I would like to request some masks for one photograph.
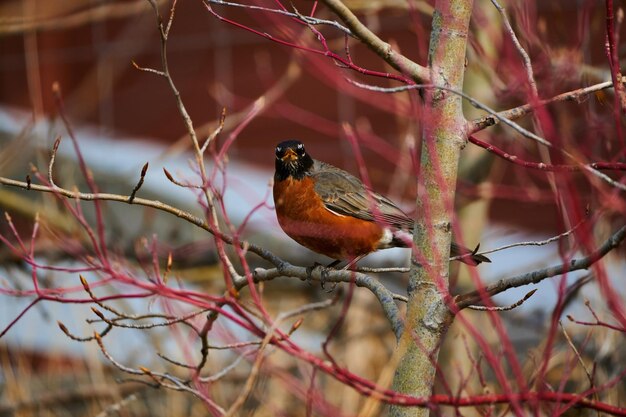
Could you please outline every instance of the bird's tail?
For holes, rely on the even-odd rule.
[[[483,255],[478,254],[479,244],[473,251],[469,249],[452,242],[451,247],[451,257],[459,257],[460,261],[472,266],[480,264],[482,262],[486,262],[491,263],[490,259]]]

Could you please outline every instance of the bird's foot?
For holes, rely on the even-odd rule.
[[[312,285],[312,274],[315,269],[320,267],[322,266],[320,263],[316,262],[311,266],[306,267],[306,281],[311,287]]]
[[[316,262],[311,266],[306,268],[307,278],[306,280],[309,285],[312,285],[312,274],[316,269],[320,269],[320,278],[321,288],[327,292],[332,292],[335,288],[337,284],[333,283],[332,287],[327,290],[325,287],[330,271],[334,269],[333,267],[337,265],[341,261],[335,261],[330,264],[326,266]]]
[[[337,265],[341,263],[341,262],[342,261],[337,259],[330,263],[324,268],[322,268],[321,275],[321,287],[324,291],[328,293],[332,292],[336,288],[337,284],[336,282],[332,284],[331,288],[327,290],[325,288],[326,281],[328,277],[330,270],[334,270]]]

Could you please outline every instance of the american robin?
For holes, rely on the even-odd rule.
[[[286,234],[300,244],[316,252],[338,260],[355,259],[380,249],[395,247],[407,247],[407,233],[412,233],[414,221],[389,199],[368,189],[358,178],[332,165],[313,159],[306,151],[302,142],[295,140],[286,140],[275,147],[275,169],[273,194],[278,222]],[[451,256],[463,256],[460,260],[471,265],[491,261],[487,258],[455,243],[451,244]]]

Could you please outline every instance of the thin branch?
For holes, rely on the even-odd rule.
[[[188,183],[185,183],[174,178],[172,174],[164,167],[163,166],[163,170],[164,174],[168,180],[174,184],[183,188],[189,188],[202,189],[202,186]]]
[[[140,189],[144,182],[145,176],[147,172],[149,166],[149,162],[146,162],[142,168],[142,169],[140,173],[140,178],[138,182],[133,189],[130,196],[129,195],[128,204],[132,204],[136,194],[139,189]]]
[[[606,16],[606,38],[605,49],[609,64],[611,75],[614,82],[619,79],[622,78],[618,55],[617,36],[615,28],[615,20],[613,0],[605,0]],[[616,88],[616,108],[620,108],[622,112],[626,112],[626,93],[622,84]],[[620,119],[619,111],[616,109],[616,122],[619,123]]]
[[[253,28],[225,17],[214,11],[210,2],[204,0],[203,3],[209,12],[218,19],[241,29],[247,31],[281,45],[311,53],[322,55],[328,57],[336,62],[344,65],[348,68],[365,75],[387,78],[406,83],[410,81],[404,73],[400,75],[384,72],[369,70],[350,63],[345,59],[336,53],[327,48],[321,49],[316,49],[305,46],[286,40],[281,39],[274,36],[269,33],[257,30]],[[318,36],[322,44],[326,44],[325,40],[323,36]],[[313,28],[310,24],[308,28]],[[318,30],[318,35],[321,35]]]
[[[203,0],[207,3],[226,6],[244,8],[246,9],[278,14],[297,19],[308,25],[323,25],[330,26],[354,38],[354,35],[351,30],[337,22],[336,21],[321,19],[303,15],[297,12],[290,12],[280,9],[274,9],[260,6],[244,4],[219,0]]]
[[[135,69],[145,72],[154,74],[163,77],[165,77],[165,73],[163,71],[157,70],[153,68],[139,66],[134,60],[130,60]]]
[[[363,273],[386,273],[393,272],[404,273],[409,271],[409,267],[382,267],[378,268],[366,267],[359,267],[355,269],[355,271]]]
[[[534,289],[529,292],[521,299],[514,303],[508,306],[488,306],[472,305],[468,305],[467,308],[478,311],[508,311],[520,306],[533,295],[538,289]]]
[[[536,83],[533,72],[532,64],[528,54],[519,41],[511,25],[505,10],[498,2],[497,0],[491,0],[492,4],[496,7],[502,18],[505,28],[518,51],[523,59],[524,65],[531,90],[533,99],[535,101],[538,97],[538,92]]]
[[[193,145],[193,149],[202,184],[201,189],[205,203],[204,207],[207,220],[206,225],[208,230],[213,234],[219,258],[230,273],[230,281],[228,274],[223,274],[228,289],[231,285],[231,281],[238,277],[237,273],[224,249],[224,243],[234,244],[237,249],[237,253],[241,254],[241,248],[247,249],[249,245],[245,242],[240,243],[236,235],[228,236],[221,232],[216,208],[214,191],[210,183],[204,161],[204,151],[200,144],[191,118],[183,101],[180,93],[170,73],[167,49],[168,36],[174,17],[177,4],[176,0],[172,4],[168,21],[165,27],[155,0],[147,0],[153,7],[160,36],[160,44],[161,70],[163,75],[166,79],[170,89],[174,96],[178,111],[185,124],[190,139]],[[259,300],[254,286],[250,286],[250,292],[258,307],[267,315]],[[225,115],[223,111],[223,117],[221,123],[209,138],[207,144],[221,132]],[[249,119],[238,128],[243,128],[257,113],[252,113]],[[268,253],[263,248],[256,248],[259,252]],[[235,137],[237,133],[233,131],[231,138]],[[166,174],[170,180],[171,176],[165,170]],[[218,155],[219,160],[225,155]],[[202,336],[203,344],[206,335]],[[203,356],[202,365],[206,357]],[[248,268],[244,261],[244,267]],[[224,146],[224,151],[228,148]]]
[[[429,69],[414,62],[403,55],[393,50],[390,44],[385,42],[358,20],[351,10],[340,0],[322,0],[322,2],[334,12],[346,25],[357,38],[391,66],[402,73],[407,74],[417,83],[427,83],[430,79]]]
[[[336,301],[337,297],[332,300],[328,300],[318,303],[312,303],[296,309],[290,312],[280,313],[266,334],[258,349],[257,356],[250,371],[241,393],[235,400],[225,414],[224,417],[230,417],[235,416],[250,394],[259,375],[261,365],[265,357],[264,351],[274,337],[275,332],[283,321],[295,315],[299,315],[308,311],[318,310],[330,306]],[[293,331],[298,327],[292,326]]]
[[[389,88],[370,85],[348,79],[348,82],[360,88],[372,91],[387,93],[397,93],[412,90],[433,89],[437,89],[450,92],[464,98],[473,106],[487,112],[523,135],[540,143],[547,147],[552,147],[551,143],[545,139],[529,131],[511,120],[501,116],[493,109],[477,100],[471,96],[459,90],[445,86],[430,84],[421,84],[407,85]]]
[[[29,183],[10,179],[4,177],[0,177],[0,184],[41,192],[54,193],[68,198],[89,201],[104,200],[128,203],[131,196],[106,193],[85,193],[77,191],[71,191],[63,188]],[[190,213],[167,204],[156,200],[151,200],[137,197],[133,199],[132,204],[154,208],[174,215],[214,234],[216,234],[227,243],[232,244],[232,238],[210,228],[208,224],[202,219]],[[249,245],[250,250],[257,253],[257,247],[253,245]]]
[[[509,278],[502,279],[481,289],[462,295],[456,296],[457,308],[462,309],[481,300],[486,296],[491,296],[505,291],[509,289],[540,282],[545,279],[566,273],[588,268],[618,246],[626,237],[626,226],[622,226],[603,243],[596,251],[585,257],[576,260],[572,260],[569,264],[560,264],[530,272]]]
[[[527,391],[518,393],[502,394],[486,394],[463,397],[454,396],[454,397],[436,394],[428,398],[417,398],[409,399],[402,404],[406,406],[415,405],[427,406],[433,404],[444,405],[448,405],[456,407],[463,407],[492,406],[498,404],[509,405],[513,402],[521,403],[534,404],[541,402],[557,404],[564,404],[574,407],[596,410],[609,414],[617,416],[626,416],[626,408],[602,402],[598,402],[585,397],[594,391],[599,391],[601,387],[594,390],[588,390],[582,393],[571,393],[557,392],[545,390],[539,391]],[[618,376],[623,378],[623,374]]]
[[[71,339],[78,342],[86,342],[90,341],[95,340],[95,336],[82,337],[72,334],[68,329],[61,321],[57,321],[57,325],[64,334]],[[105,329],[97,334],[99,337],[103,337],[114,327],[110,324],[105,327]]]
[[[520,106],[499,112],[495,115],[488,115],[474,120],[470,122],[469,134],[475,133],[486,128],[500,123],[501,119],[516,120],[533,112],[538,108],[545,106],[549,104],[570,101],[579,102],[584,98],[593,93],[613,87],[614,83],[611,81],[604,82],[562,93],[551,98],[538,101],[534,103],[530,103]],[[621,83],[626,83],[626,77],[621,77]]]
[[[103,303],[99,298],[95,296],[87,280],[79,273],[79,278],[84,290],[89,296],[92,301],[105,310],[109,311],[117,316],[123,316],[125,315],[114,308],[108,305]],[[92,311],[97,315],[104,320],[103,317],[104,317],[100,311],[93,307],[92,306]]]
[[[260,268],[255,271],[255,280],[260,281],[270,280],[280,276],[289,276],[307,279],[308,275],[307,268],[294,266],[285,262],[274,254],[259,246],[244,241],[237,244],[243,248],[243,247],[275,265],[278,268],[266,270]],[[374,278],[358,273],[356,279],[356,284],[361,287],[366,287],[377,297],[397,337],[401,336],[403,325],[399,311],[395,303],[393,294]],[[83,193],[76,191],[72,191],[61,188],[28,183],[0,177],[0,184],[36,191],[54,193],[65,197],[89,201],[98,200],[114,201],[128,203],[130,196],[105,193]],[[206,221],[188,212],[159,201],[136,197],[132,200],[132,204],[140,205],[157,209],[174,215],[211,233],[226,244],[233,245],[237,243],[232,237],[210,227]],[[327,271],[328,276],[323,277],[329,282],[349,282],[351,271],[332,271]],[[247,278],[238,275],[233,277],[233,284],[236,289],[240,289],[248,284]],[[321,280],[321,270],[313,271],[312,278]]]
[[[91,193],[98,193],[98,187],[93,177],[93,173],[87,165],[80,147],[79,142],[69,118],[65,110],[65,104],[60,85],[57,81],[52,84],[52,91],[58,113],[71,141],[77,160],[80,170]],[[66,202],[66,206],[79,222],[89,237],[96,254],[104,264],[108,264],[108,245],[107,247],[104,219],[101,206],[98,201],[94,201],[93,207],[95,213],[96,233],[89,227],[79,204],[72,208]]]
[[[247,353],[243,353],[236,358],[233,362],[223,368],[218,372],[210,376],[206,377],[200,377],[199,380],[206,383],[212,383],[216,382],[224,377],[239,365],[239,364],[245,357]]]
[[[377,297],[386,316],[397,338],[401,336],[404,326],[398,308],[394,300],[394,295],[383,285],[377,280],[365,274],[347,270],[324,270],[317,268],[310,270],[304,267],[295,266],[285,262],[281,262],[276,268],[270,269],[257,268],[254,272],[254,278],[255,282],[259,282],[269,280],[280,276],[295,277],[303,280],[310,279],[328,282],[344,282],[349,283],[354,279],[356,285],[360,287],[364,287],[368,289]],[[234,283],[237,289],[245,284],[242,280]]]
[[[208,147],[223,130],[226,118],[226,108],[224,107],[221,114],[218,124],[217,128],[213,130],[213,132],[209,135],[200,149],[200,153],[203,155]]]
[[[164,25],[155,0],[148,0],[154,10],[160,35],[161,45],[161,74],[167,79],[169,87],[175,98],[177,108],[186,126],[188,134],[194,145],[194,149],[196,152],[196,158],[198,158],[198,163],[203,175],[203,181],[206,176],[200,153],[198,152],[200,148],[193,124],[188,112],[182,100],[181,95],[173,80],[169,71],[169,64],[167,56],[167,44],[169,32],[169,28],[174,15],[176,2],[173,3],[167,26]]]
[[[273,335],[273,330],[272,332],[268,332],[261,345],[257,353],[257,356],[249,373],[244,386],[240,388],[241,393],[238,395],[224,415],[224,417],[231,417],[236,416],[238,412],[250,394],[258,377],[262,363],[265,358],[264,350],[268,345]]]
[[[56,157],[61,140],[61,136],[59,136],[55,139],[52,150],[48,167],[48,181],[52,186],[56,187],[56,184],[54,183],[53,174],[53,168]],[[30,183],[29,178],[28,179],[27,183]]]
[[[487,112],[522,135],[539,143],[549,148],[555,149],[573,161],[580,166],[582,171],[585,171],[602,180],[610,185],[623,191],[626,191],[626,185],[614,180],[605,174],[578,160],[578,158],[568,151],[560,148],[555,148],[552,143],[534,133],[529,131],[513,121],[502,116],[488,106],[461,91],[448,87],[429,84],[418,84],[387,88],[369,85],[350,80],[348,81],[356,86],[373,91],[392,93],[402,92],[414,89],[438,89],[451,92],[464,98],[473,106]]]
[[[549,172],[578,172],[582,171],[584,166],[597,170],[626,171],[626,163],[620,162],[593,162],[580,165],[550,164],[539,162],[527,161],[505,151],[492,144],[483,141],[470,134],[468,141],[478,146],[483,148],[489,152],[516,165],[532,169]]]
[[[213,400],[197,390],[194,389],[176,377],[165,373],[156,372],[144,367],[137,369],[125,366],[116,360],[108,351],[105,347],[102,340],[96,332],[94,336],[102,353],[111,364],[120,370],[131,375],[143,376],[147,376],[155,383],[156,387],[162,387],[178,391],[184,391],[190,393],[203,401],[214,410],[219,412],[221,416],[224,412],[223,408],[216,404]],[[139,381],[144,383],[146,381]]]
[[[573,316],[569,315],[567,317],[570,321],[580,325],[589,326],[599,326],[624,333],[626,333],[626,328],[622,327],[619,327],[603,321],[599,319],[599,317],[591,306],[590,300],[585,300],[585,305],[590,311],[596,322],[589,322],[576,320]]]
[[[141,320],[147,318],[142,316],[136,317],[128,316],[124,315],[113,318],[108,318],[96,309],[92,307],[92,311],[101,319],[92,321],[93,322],[101,320],[111,326],[123,328],[138,329],[152,329],[158,327],[167,327],[182,322],[184,323],[188,320],[208,311],[208,309],[202,309],[179,317],[156,314],[150,315],[150,318],[161,318],[165,321],[143,324],[133,324],[120,322],[123,320]]]
[[[169,34],[174,18],[176,9],[177,1],[178,0],[173,0],[172,5],[170,9],[170,13],[167,24],[164,29],[163,32],[163,36],[166,40],[168,38]]]
[[[592,375],[587,368],[578,350],[575,346],[571,338],[567,332],[561,321],[559,321],[559,325],[566,340],[568,344],[574,353],[579,363],[583,369],[589,381],[589,388],[594,389],[595,387],[594,381]],[[599,401],[598,393],[594,390],[594,401]]]
[[[505,245],[492,249],[486,251],[482,251],[477,254],[483,255],[492,253],[515,247],[524,246],[543,246],[548,244],[559,240],[570,235],[587,220],[584,217],[580,222],[570,229],[565,232],[542,241],[531,241],[519,242],[511,244]]]

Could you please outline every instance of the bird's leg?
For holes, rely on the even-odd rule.
[[[320,272],[321,272],[320,280],[321,284],[321,288],[327,292],[328,293],[332,292],[335,288],[337,284],[333,283],[332,287],[328,290],[325,289],[326,280],[328,279],[329,271],[329,270],[334,268],[336,266],[342,261],[338,259],[336,259],[325,267],[322,267]]]
[[[321,288],[327,292],[331,292],[336,288],[336,283],[328,290],[325,289],[325,285],[330,271],[332,269],[340,263],[341,263],[341,260],[335,260],[326,266],[325,266],[317,262],[316,261],[313,265],[306,268],[307,277],[306,281],[311,285],[312,279],[312,274],[315,269],[320,268],[320,278]]]
[[[336,288],[336,283],[328,290],[325,289],[325,285],[329,274],[329,270],[332,269],[342,261],[337,259],[332,262],[325,267],[317,262],[311,267],[306,269],[310,280],[311,274],[316,268],[320,268],[320,278],[321,288],[327,292],[331,292]]]
[[[310,285],[312,285],[312,275],[313,271],[317,268],[322,267],[322,264],[321,264],[317,262],[313,262],[315,263],[311,266],[306,267],[306,276],[307,274],[306,282]],[[323,283],[322,286],[323,288]]]
[[[342,262],[338,259],[332,262],[325,267],[321,267],[321,275],[320,280],[322,289],[325,289],[326,280],[327,280],[330,268],[332,269]],[[356,263],[367,255],[359,255],[347,263],[341,270],[348,270],[357,264]],[[338,284],[333,282],[333,286],[325,292],[332,292]],[[321,265],[316,264],[311,271],[317,267]]]
[[[341,260],[337,259],[327,265],[326,268],[329,269],[333,268],[339,264],[340,262],[341,264]]]
[[[360,255],[354,258],[350,261],[348,263],[345,267],[341,268],[344,270],[348,270],[356,265],[356,263],[366,256],[367,255]]]

